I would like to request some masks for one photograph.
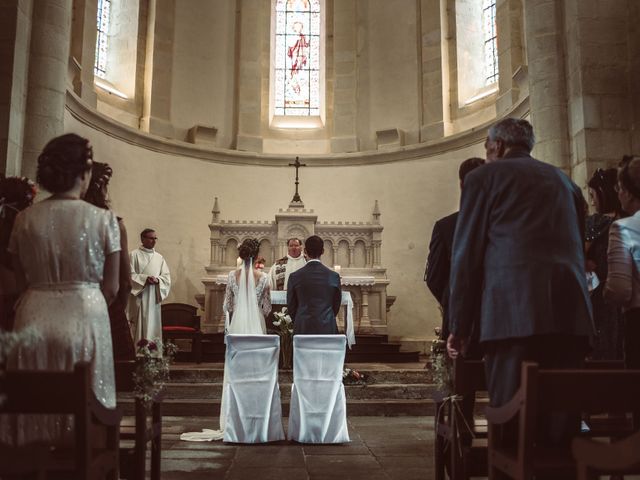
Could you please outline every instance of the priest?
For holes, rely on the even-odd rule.
[[[301,268],[306,264],[306,260],[302,253],[302,242],[297,238],[291,238],[287,241],[288,255],[277,260],[271,268],[269,274],[270,278],[271,290],[287,290],[288,281],[290,274]]]
[[[129,320],[132,324],[134,341],[136,346],[141,339],[152,341],[162,340],[161,302],[168,296],[171,284],[170,273],[167,264],[162,255],[155,251],[155,245],[158,239],[155,230],[147,228],[140,233],[142,246],[130,253],[131,273],[133,286],[129,303]]]

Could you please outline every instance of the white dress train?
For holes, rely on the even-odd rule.
[[[257,335],[266,334],[265,318],[271,310],[269,276],[263,273],[260,276],[257,285],[254,278],[251,258],[248,262],[243,262],[240,272],[240,277],[236,281],[236,270],[229,272],[223,307],[225,315],[225,334],[252,334]],[[222,440],[224,436],[225,422],[225,406],[224,401],[228,375],[228,366],[225,360],[223,379],[223,387],[220,411],[220,430],[204,429],[200,432],[186,432],[180,435],[181,440],[198,442]]]

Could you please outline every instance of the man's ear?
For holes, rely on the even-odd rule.
[[[504,156],[506,149],[505,142],[499,139],[497,141],[496,139],[497,147],[497,156],[498,158],[502,158]]]
[[[321,251],[321,255],[324,254],[324,248],[322,247]]]
[[[305,247],[303,250],[304,255],[307,256],[308,256],[307,250]]]

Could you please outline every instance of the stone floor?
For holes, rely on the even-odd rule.
[[[179,435],[183,432],[218,427],[218,419],[210,417],[163,417],[162,480],[240,479],[263,480],[352,479],[381,480],[400,479],[405,480],[433,478],[433,417],[354,417],[349,419],[349,431],[352,443],[341,445],[304,445],[287,442],[278,442],[264,445],[230,445],[219,442],[206,442],[202,443],[179,441]]]

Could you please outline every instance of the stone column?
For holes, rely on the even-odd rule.
[[[37,158],[47,142],[64,131],[64,118],[71,25],[71,0],[38,0],[33,2],[33,7],[27,99],[24,133],[24,149],[21,173],[35,180],[37,166]]]
[[[508,112],[520,97],[520,83],[526,81],[526,71],[524,71],[525,55],[523,44],[523,0],[497,0],[496,7],[496,28],[499,36],[498,43],[499,83],[499,91],[496,108],[499,117]]]
[[[420,141],[424,142],[444,137],[448,131],[450,121],[449,107],[448,76],[448,66],[449,57],[446,42],[443,42],[446,30],[446,24],[443,20],[446,16],[446,6],[443,0],[419,0],[421,14],[420,23],[421,81],[422,115],[420,131]]]
[[[381,265],[381,256],[380,252],[381,242],[377,241],[373,243],[373,267],[380,267]]]
[[[97,36],[96,22],[97,16],[97,0],[73,0],[73,6],[71,47],[69,62],[69,68],[73,72],[71,79],[73,91],[82,99],[84,103],[93,108],[97,107],[97,96],[94,86],[94,77],[95,55]]]
[[[333,40],[334,52],[333,105],[333,131],[331,141],[331,152],[351,152],[358,151],[359,144],[356,132],[357,92],[357,29],[353,27],[357,24],[357,8],[355,0],[341,0],[334,3],[334,33]]]
[[[353,267],[354,265],[354,257],[355,247],[353,246],[349,246],[349,263],[348,267]]]
[[[171,123],[171,101],[172,79],[175,0],[149,0],[145,69],[143,109],[143,115],[140,121],[140,128],[150,133],[169,138],[173,137],[174,129]]]
[[[23,151],[23,137],[26,106],[30,38],[31,32],[32,0],[8,0],[0,4],[0,51],[2,51],[2,61],[0,65],[0,172],[9,176],[15,176],[20,175],[21,171]]]
[[[268,57],[269,35],[263,30],[269,28],[270,22],[263,21],[263,9],[268,9],[270,13],[271,2],[264,2],[260,0],[239,0],[240,16],[240,24],[238,41],[240,42],[239,53],[237,100],[238,108],[238,120],[237,149],[261,153],[263,149],[262,130],[263,102],[262,96],[263,88],[263,51],[261,47],[266,40]]]
[[[527,0],[524,4],[526,46],[528,50],[529,66],[530,104],[531,120],[537,139],[537,143],[533,153],[539,159],[556,166],[570,174],[571,160],[571,152],[568,127],[566,78],[563,21],[563,3],[552,0]]]
[[[369,296],[370,286],[361,286],[362,302],[362,306],[360,322],[360,331],[364,326],[367,331],[371,330],[371,325],[368,308],[369,304]]]
[[[585,185],[595,168],[615,167],[623,155],[631,153],[633,129],[631,109],[635,99],[630,88],[637,83],[637,78],[629,75],[631,69],[629,63],[638,61],[629,48],[637,28],[637,17],[630,15],[630,9],[635,2],[619,2],[608,0],[596,0],[588,2],[577,0],[565,0],[564,24],[567,49],[566,71],[568,88],[569,135],[573,146],[572,159],[572,178],[580,185]]]
[[[337,265],[338,257],[338,245],[334,244],[332,247],[333,255],[333,261],[334,265]]]

